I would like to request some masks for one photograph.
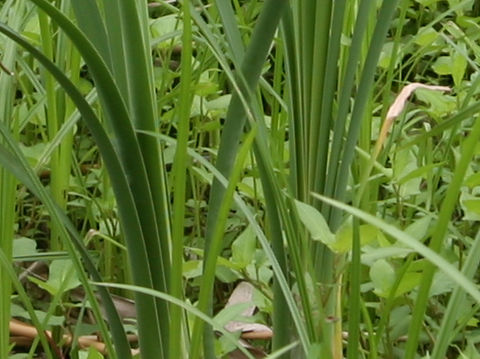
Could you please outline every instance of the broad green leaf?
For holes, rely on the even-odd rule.
[[[53,260],[49,267],[49,279],[45,282],[38,280],[39,279],[29,277],[29,279],[51,294],[55,295],[61,291],[64,292],[74,288],[81,284],[74,270],[72,262],[69,260],[60,259],[58,260]]]
[[[219,85],[214,82],[210,81],[203,81],[196,84],[194,90],[195,95],[196,95],[204,97],[217,93],[219,91],[218,86]]]
[[[198,260],[191,260],[183,263],[183,275],[185,279],[192,279],[198,277],[202,274],[202,261]]]
[[[31,317],[27,310],[15,303],[11,303],[11,315],[15,317],[22,318],[29,320],[31,320]],[[65,316],[59,316],[51,315],[48,320],[46,325],[51,326],[60,326],[64,324],[65,320]],[[35,314],[39,320],[43,322],[46,316],[46,312],[39,310],[35,310]]]
[[[348,212],[349,213],[356,216],[362,220],[376,226],[386,233],[413,249],[425,257],[425,261],[433,263],[450,278],[452,279],[468,293],[478,302],[480,302],[480,292],[474,283],[473,283],[467,278],[453,265],[446,260],[441,256],[412,237],[408,235],[394,226],[389,224],[382,220],[358,209],[347,205],[338,201],[313,193],[314,197]]]
[[[224,95],[212,100],[207,102],[206,106],[208,109],[209,117],[216,119],[225,117],[227,112],[228,106],[231,100],[231,95]]]
[[[456,287],[456,283],[444,273],[442,272],[437,272],[434,277],[432,285],[430,289],[430,293],[429,294],[430,296],[434,296],[442,294],[451,293],[454,288]]]
[[[335,241],[329,246],[332,251],[339,253],[344,253],[350,251],[352,247],[352,241],[353,231],[352,226],[350,220],[340,227],[335,236]],[[364,246],[375,241],[381,240],[385,237],[380,230],[374,226],[368,224],[360,225],[360,240],[361,246]]]
[[[429,216],[425,216],[421,218],[416,220],[412,223],[406,228],[405,229],[405,233],[419,240],[421,240],[427,235],[432,218]]]
[[[300,219],[306,228],[309,232],[313,240],[320,241],[329,247],[333,245],[335,241],[335,236],[331,232],[324,218],[320,212],[315,208],[305,203],[295,200],[295,202]]]
[[[380,57],[378,65],[382,68],[387,69],[390,65],[390,63],[392,59],[392,53],[394,45],[394,43],[392,42],[388,42],[384,44]]]
[[[31,276],[26,277],[33,283],[37,285],[37,286],[53,295],[54,295],[57,293],[57,289],[46,282],[38,278]]]
[[[395,271],[393,267],[389,262],[384,259],[380,259],[375,262],[370,268],[369,274],[375,289],[376,294],[380,295],[385,297],[389,295],[390,290],[395,282]]]
[[[432,69],[439,75],[448,75],[452,74],[452,58],[449,56],[440,56],[435,62],[432,66]]]
[[[103,359],[104,357],[99,351],[92,346],[91,346],[88,351],[88,354],[87,359]]]
[[[402,278],[397,289],[395,293],[395,297],[397,297],[409,292],[419,285],[422,278],[422,273],[414,272],[407,272]]]
[[[365,253],[361,257],[362,263],[366,265],[370,266],[377,260],[381,259],[400,258],[404,258],[413,251],[409,248],[395,246],[391,246],[382,248],[375,248],[373,249],[366,246]]]
[[[250,278],[253,278],[258,281],[265,284],[269,283],[272,278],[273,274],[273,273],[269,266],[265,265],[257,266],[253,264],[249,264],[246,268],[247,273]]]
[[[455,98],[451,96],[441,93],[437,91],[431,91],[423,89],[417,89],[415,94],[418,99],[430,105],[429,110],[433,115],[441,117],[455,110],[457,106]]]
[[[433,71],[434,71],[439,75],[450,75],[452,72],[452,58],[449,56],[440,56],[435,62],[432,66]]]
[[[468,342],[466,350],[460,353],[458,357],[458,359],[480,359],[480,354],[477,349],[476,345],[476,341],[475,341],[471,338]]]
[[[480,198],[466,192],[462,192],[460,199],[461,206],[464,212],[463,220],[471,221],[480,221]]]
[[[480,172],[476,172],[478,173],[475,173],[466,178],[464,185],[469,187],[470,188],[477,187],[475,186],[480,186]]]
[[[240,275],[229,267],[217,264],[216,268],[215,269],[215,275],[221,282],[226,283],[232,283],[240,279]]]
[[[78,358],[81,359],[102,359],[104,358],[102,354],[98,352],[95,348],[91,347],[87,350],[82,350],[78,352]]]
[[[65,320],[65,316],[60,316],[50,315],[47,322],[47,325],[52,326],[60,326],[64,325]],[[35,311],[35,312],[37,316],[40,321],[44,322],[45,319],[47,315],[47,313],[43,311],[37,310],[39,311]]]
[[[434,42],[438,37],[438,33],[437,32],[433,27],[429,26],[428,27],[424,27],[420,28],[415,38],[414,42],[418,45],[424,47],[422,46],[427,46]]]
[[[238,184],[238,188],[241,193],[251,198],[255,198],[262,201],[264,200],[263,187],[258,185],[258,180],[251,176],[247,176],[242,179],[241,183]]]
[[[238,237],[232,244],[232,261],[239,266],[244,269],[249,263],[251,263],[255,255],[256,247],[256,237],[254,231],[249,225]]]
[[[428,173],[432,172],[433,169],[440,166],[446,164],[443,162],[439,163],[434,163],[420,167],[412,171],[399,179],[398,182],[399,185],[402,185],[413,179],[418,179],[425,178]]]
[[[173,14],[174,15],[169,15],[160,17],[151,21],[150,27],[152,34],[152,38],[166,37],[170,34],[176,32],[174,31],[182,28],[182,22],[178,21],[177,15]],[[171,41],[166,41],[158,44],[161,48],[171,48]]]
[[[14,239],[13,244],[13,257],[31,256],[32,255],[36,254],[37,252],[36,245],[37,247],[36,241],[33,240],[25,237],[22,237]]]
[[[464,51],[455,51],[452,55],[452,61],[451,72],[454,82],[455,86],[460,86],[463,78],[464,78],[465,72],[467,68],[467,60],[464,55],[466,52],[465,44],[459,44],[460,48]]]
[[[393,163],[393,168],[394,178],[396,181],[400,181],[414,171],[418,169],[416,161],[416,157],[411,149],[404,149],[396,152],[395,155],[395,159]],[[408,187],[408,194],[413,194],[419,191],[418,187],[419,182],[419,178],[411,178],[413,179],[403,180],[401,185]]]
[[[44,151],[47,145],[46,143],[38,143],[34,145],[30,146],[24,146],[23,144],[19,143],[19,145],[23,152],[25,156],[33,168],[37,163],[39,158],[40,158]]]

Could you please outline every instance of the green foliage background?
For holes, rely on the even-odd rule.
[[[270,358],[479,358],[477,331],[479,302],[478,277],[480,201],[478,96],[479,92],[479,6],[474,0],[345,0],[185,1],[1,0],[0,87],[0,286],[0,357],[23,355],[33,358],[38,345],[49,359],[64,349],[71,358],[103,357],[101,353],[76,346],[60,349],[62,334],[69,330],[77,336],[100,330],[110,357],[128,358],[132,356],[125,331],[137,333],[142,358],[215,358],[241,355],[253,357],[235,334],[224,330],[225,319],[247,320],[224,306],[236,283],[244,279],[254,285],[255,321],[273,327],[273,341],[252,343],[270,353]],[[451,92],[417,89],[384,139],[380,134],[388,109],[405,85],[416,83],[451,87]],[[41,333],[26,352],[10,346],[8,324],[11,315],[33,323]],[[76,305],[73,293],[80,283],[97,324],[87,329],[80,320],[71,324],[70,308]],[[125,326],[115,308],[111,293],[135,299],[137,310],[136,326]],[[48,264],[49,277],[19,280],[30,261]],[[36,298],[31,284],[49,297]],[[53,346],[45,335],[44,329],[52,330]]]

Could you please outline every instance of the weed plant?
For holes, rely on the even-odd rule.
[[[138,335],[141,358],[203,358],[254,357],[255,350],[224,328],[229,321],[242,321],[242,306],[223,307],[238,281],[246,280],[254,286],[253,302],[259,310],[252,319],[273,328],[272,342],[252,343],[265,349],[269,358],[473,358],[479,356],[476,330],[480,297],[476,273],[480,257],[478,177],[479,103],[478,5],[472,0],[396,0],[382,1],[354,0],[174,1],[146,2],[127,0],[0,1],[1,62],[0,83],[0,284],[0,358],[19,355],[55,358],[67,353],[72,358],[130,358],[134,355],[126,333]],[[9,323],[12,316],[33,324],[39,334],[23,352],[9,343]],[[136,326],[123,323],[112,294],[136,300]],[[76,338],[100,331],[103,347],[84,349]],[[39,262],[48,264],[48,276],[35,272]],[[80,286],[85,294],[80,304],[74,299]],[[405,89],[416,89],[414,94],[397,97]],[[73,335],[72,344],[65,343],[65,333]],[[85,324],[88,311],[96,324]]]

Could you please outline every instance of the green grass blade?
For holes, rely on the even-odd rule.
[[[269,50],[271,42],[279,22],[283,9],[287,3],[285,0],[280,1],[270,0],[264,3],[262,10],[254,30],[251,41],[244,56],[241,68],[241,75],[245,80],[244,95],[248,99],[251,95],[252,91],[257,85],[261,71]],[[228,110],[217,158],[216,165],[220,172],[228,177],[233,167],[233,163],[243,129],[246,119],[246,112],[239,95],[235,92]],[[209,201],[209,211],[207,219],[206,244],[207,261],[210,254],[209,247],[219,213],[220,205],[223,201],[224,189],[214,180]],[[192,345],[196,345],[199,335],[195,333],[193,337]],[[206,338],[206,342],[212,342],[213,338],[210,334],[210,338]],[[211,313],[211,309],[207,309],[207,313]],[[211,344],[206,347],[212,347]]]
[[[3,249],[0,249],[0,265],[2,268],[2,272],[9,276],[10,280],[13,284],[19,296],[23,302],[33,324],[37,328],[39,339],[45,352],[44,353],[48,359],[52,359],[53,355],[47,338],[42,326],[36,314],[33,306],[29,296],[24,289],[22,283],[18,279],[17,275],[13,269],[10,260],[4,252]],[[9,348],[8,343],[5,347],[5,350]],[[11,318],[10,317],[10,313],[8,313],[7,319]]]
[[[390,1],[383,1],[382,6],[377,16],[378,20],[372,37],[370,46],[360,80],[359,87],[355,101],[344,150],[342,155],[341,164],[336,171],[335,192],[335,198],[342,200],[345,196],[349,170],[352,162],[359,133],[367,102],[370,96],[376,68],[377,64],[390,24],[391,19],[395,11],[398,0],[392,0]],[[335,229],[341,223],[341,215],[337,212],[332,215],[332,228]]]
[[[12,257],[14,234],[16,195],[16,191],[17,184],[15,178],[3,168],[0,168],[0,211],[2,214],[0,217],[0,248],[6,256],[8,261],[12,262]],[[0,357],[8,357],[9,353],[9,326],[11,294],[11,280],[6,269],[0,268],[0,284],[2,288],[0,295]],[[0,92],[2,95],[0,98],[0,121],[17,133],[19,124],[18,117],[13,115],[13,110],[15,91],[15,75],[8,74],[4,71],[0,72]],[[25,10],[24,4],[20,2],[15,3],[7,2],[4,6],[10,9],[9,14],[6,18],[10,25],[16,29],[20,28],[23,18]],[[11,71],[14,69],[17,53],[16,44],[12,41],[4,41],[1,61],[3,65]],[[0,143],[4,142],[0,139]]]
[[[148,263],[142,269],[132,264],[132,268],[142,271],[146,269],[143,274],[134,272],[134,280],[138,284],[166,290],[168,285],[168,269],[165,261],[169,260],[168,243],[164,242],[170,229],[166,220],[165,200],[162,194],[163,190],[162,186],[163,178],[160,173],[158,150],[156,143],[152,143],[147,139],[143,145],[136,135],[124,102],[107,66],[85,36],[62,14],[47,2],[42,0],[32,0],[52,17],[73,41],[88,65],[93,77],[108,120],[115,133],[117,149],[122,159],[122,164],[127,172],[134,196],[136,207],[127,209],[136,211],[141,222],[142,236],[126,237],[133,247],[142,237],[142,245],[136,253],[148,256],[140,260],[135,259],[132,263]],[[150,352],[158,353],[158,342],[162,343],[162,350],[166,350],[169,335],[160,333],[168,331],[168,319],[166,304],[159,301],[154,302],[154,308],[150,308],[152,298],[145,298],[145,305],[139,305],[140,324],[146,355]],[[134,81],[130,89],[143,86],[141,93],[149,93],[148,98],[140,99],[139,94],[135,94],[135,101],[140,101],[141,105],[135,103],[136,112],[132,112],[132,116],[141,116],[142,112],[153,121],[153,109],[144,109],[140,107],[148,105],[152,95],[149,91],[149,80],[144,78],[150,73],[147,69],[140,70],[139,79]],[[131,58],[130,70],[135,71],[132,67],[135,62],[141,67],[142,60],[136,61]],[[132,48],[128,51],[134,51],[138,45],[130,44]],[[129,42],[133,40],[129,35]],[[135,7],[135,13],[134,18],[137,14]],[[143,321],[148,324],[142,325]],[[144,250],[148,247],[149,251]]]
[[[349,338],[348,342],[347,355],[347,359],[355,359],[359,357],[360,327],[360,318],[361,310],[360,306],[361,296],[360,288],[361,284],[361,276],[360,278],[361,269],[360,256],[361,258],[360,237],[359,228],[360,224],[358,219],[356,217],[353,222],[352,249],[352,257],[349,270],[350,274],[350,285],[349,287],[350,291],[348,311],[349,311],[348,318],[348,332]]]
[[[91,41],[105,62],[112,70],[112,61],[110,51],[109,38],[108,40],[105,24],[102,18],[97,2],[93,0],[87,0],[83,1],[71,1],[71,5],[74,11],[79,27]],[[111,17],[114,14],[109,13]]]
[[[461,310],[466,305],[465,300],[465,292],[461,289],[457,287],[453,291],[448,303],[447,309],[446,309],[437,335],[437,339],[431,356],[432,359],[441,359],[445,357],[447,349],[452,340],[452,333],[457,322],[461,314]],[[475,274],[480,263],[480,233],[478,233],[471,248],[469,249],[468,256],[462,269],[462,273],[468,278],[473,281]]]
[[[103,9],[104,14],[109,14],[103,20],[105,24],[107,41],[109,48],[109,58],[111,59],[110,68],[120,92],[125,100],[128,98],[128,90],[126,68],[124,53],[124,47],[122,33],[120,30],[122,26],[122,22],[120,14],[119,3],[118,1],[102,1]],[[83,1],[74,1],[81,6]],[[94,31],[96,29],[90,29],[90,31]]]
[[[252,130],[248,135],[241,147],[238,154],[236,162],[229,179],[221,205],[218,211],[217,223],[214,228],[214,233],[212,233],[211,242],[205,260],[203,275],[201,284],[198,304],[198,308],[202,311],[206,313],[210,312],[209,306],[212,306],[211,295],[213,289],[217,259],[221,252],[223,237],[228,216],[233,200],[233,196],[241,175],[243,169],[243,165],[256,135],[256,131]],[[199,348],[203,322],[197,320],[194,324],[192,336],[192,341],[190,354],[190,358],[197,358],[200,354]],[[205,346],[212,345],[212,348],[206,348],[205,358],[209,355],[214,355],[213,340],[211,344],[207,342]]]
[[[0,132],[3,138],[8,144],[14,152],[14,156],[2,145],[0,145],[0,163],[8,170],[17,177],[17,179],[30,189],[47,207],[54,222],[61,231],[61,236],[72,260],[89,299],[92,305],[92,309],[96,318],[99,322],[100,328],[105,337],[105,341],[108,352],[115,353],[110,340],[109,332],[102,318],[99,307],[91,288],[88,285],[88,280],[75,249],[81,253],[84,264],[94,279],[102,280],[90,256],[84,247],[82,240],[74,227],[63,213],[61,209],[55,204],[52,197],[41,184],[37,176],[30,166],[4,126],[0,123]],[[116,344],[118,356],[122,358],[130,358],[130,352],[129,346],[119,318],[110,296],[108,292],[105,291],[100,293],[106,309],[108,317],[112,326],[111,333]],[[65,226],[69,227],[71,238]],[[68,241],[70,237],[72,242]]]
[[[231,49],[234,58],[236,62],[241,63],[244,55],[245,51],[240,32],[235,18],[235,14],[231,4],[231,2],[221,1],[216,0],[215,3],[222,21],[222,23],[225,33],[227,43]]]
[[[100,150],[103,154],[106,165],[110,166],[109,171],[112,175],[114,187],[118,190],[117,195],[120,211],[123,212],[122,219],[127,238],[135,238],[135,241],[130,241],[129,251],[134,262],[145,262],[144,256],[146,252],[146,248],[138,245],[143,243],[137,239],[142,237],[142,233],[138,226],[138,219],[135,215],[131,216],[136,212],[131,208],[135,208],[130,201],[133,200],[125,180],[126,176],[123,171],[123,167],[117,162],[117,156],[114,149],[108,147],[107,142],[111,145],[105,134],[103,129],[96,118],[91,109],[85,101],[81,94],[77,92],[59,70],[52,65],[45,57],[25,41],[14,33],[9,31],[5,26],[1,26],[1,31],[5,33],[27,49],[31,53],[45,66],[54,74],[58,82],[62,85],[72,98],[76,104],[90,128],[94,137],[96,137]],[[136,280],[143,282],[149,279],[149,272],[139,272]],[[145,312],[146,324],[152,319],[151,310],[147,309]],[[139,300],[145,299],[145,309],[151,302],[151,298],[144,297]],[[138,271],[149,268],[136,267]]]
[[[342,91],[339,95],[338,114],[334,121],[333,131],[335,135],[332,140],[328,171],[325,187],[322,192],[329,197],[334,195],[340,167],[340,161],[343,150],[344,133],[346,127],[347,117],[350,107],[350,99],[357,70],[357,65],[360,59],[361,52],[361,48],[368,20],[369,9],[372,4],[367,0],[362,0],[360,3],[352,37],[352,44],[350,48],[345,73],[340,80]],[[326,214],[327,222],[334,224],[330,220],[330,215],[326,208],[321,211]],[[333,225],[332,230],[337,230]],[[342,172],[344,176],[346,172]]]
[[[148,24],[145,14],[147,10],[147,4],[132,0],[119,0],[118,5],[121,25],[119,30],[122,36],[128,97],[126,99],[134,128],[149,131],[155,131],[157,115],[153,81],[153,64],[148,36],[149,31]],[[143,198],[152,204],[152,211],[146,214],[146,220],[141,229],[145,232],[144,239],[148,248],[148,262],[154,288],[165,292],[169,290],[170,268],[170,220],[168,214],[168,202],[165,187],[165,175],[162,170],[163,165],[157,142],[149,136],[145,136],[139,133],[137,138],[142,158],[145,164],[146,188],[151,196]],[[168,351],[169,335],[169,313],[167,305],[161,301],[156,301],[156,314],[159,327],[159,336],[149,341],[150,345],[144,349],[144,356],[152,356],[161,351],[165,357]],[[162,348],[157,348],[159,340]]]
[[[224,336],[233,344],[249,359],[253,359],[252,354],[247,351],[239,342],[237,338],[233,334],[229,332],[213,318],[206,315],[196,307],[171,295],[151,289],[132,285],[101,282],[91,284],[93,284],[99,287],[108,287],[122,289],[126,289],[158,298],[181,308],[195,316],[195,319],[201,320],[213,327],[213,328]]]
[[[245,216],[252,227],[266,255],[272,264],[272,268],[279,286],[286,301],[289,313],[291,316],[296,329],[304,352],[307,353],[310,347],[310,343],[300,312],[297,307],[296,302],[292,294],[284,271],[279,262],[279,259],[272,249],[270,242],[261,228],[255,217],[255,213],[251,209],[237,193],[234,196],[235,203],[240,209]],[[188,153],[193,159],[203,165],[206,169],[212,173],[222,186],[227,187],[229,182],[217,169],[200,154],[189,148]],[[171,145],[176,146],[176,140],[162,134],[144,132]]]
[[[451,182],[448,187],[446,195],[441,207],[438,220],[434,230],[430,244],[430,248],[437,253],[441,250],[452,214],[456,205],[458,196],[468,168],[473,158],[477,144],[480,138],[480,121],[475,121],[470,133],[462,144],[462,150],[461,157],[457,165]],[[436,268],[432,263],[425,268],[417,299],[414,308],[412,319],[412,324],[409,329],[409,339],[407,343],[405,357],[407,359],[413,359],[416,353],[417,345],[422,323],[428,300],[431,285]]]
[[[480,293],[475,284],[464,275],[454,266],[434,251],[423,244],[413,237],[405,233],[399,229],[374,216],[336,200],[314,193],[311,194],[313,196],[335,207],[360,219],[365,222],[373,225],[394,238],[403,244],[409,247],[424,257],[433,264],[461,287],[466,292],[472,296],[478,302],[480,302]]]
[[[346,7],[346,0],[341,0],[334,3],[333,8],[332,31],[328,45],[327,58],[325,68],[325,76],[324,87],[321,101],[322,105],[319,122],[318,137],[311,145],[315,146],[313,151],[317,160],[312,163],[314,170],[314,175],[312,187],[314,191],[323,191],[326,178],[325,174],[328,161],[328,154],[329,142],[328,140],[330,129],[332,125],[332,112],[337,85],[338,73],[337,65],[339,61],[341,38]]]
[[[190,0],[184,0],[182,8],[183,16],[183,34],[182,39],[183,45],[181,63],[181,72],[180,83],[181,89],[178,116],[178,126],[177,130],[178,138],[173,165],[173,193],[174,197],[173,202],[172,247],[172,262],[170,295],[181,299],[183,296],[183,265],[184,235],[187,170],[187,151],[189,134],[190,116],[190,112],[192,104],[192,97],[191,93],[192,85],[192,26],[190,12]],[[169,356],[172,359],[180,358],[187,353],[182,353],[182,332],[181,327],[183,314],[180,307],[176,306],[171,306],[170,311],[171,317],[177,319],[170,321],[170,333]]]

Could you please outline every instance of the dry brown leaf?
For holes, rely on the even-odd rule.
[[[246,323],[239,321],[230,321],[225,325],[225,329],[231,332],[241,331],[241,338],[246,339],[270,339],[273,335],[273,331],[266,325],[255,323]],[[240,282],[236,287],[229,298],[225,307],[226,308],[237,304],[246,303],[251,303],[253,304],[242,312],[242,316],[248,317],[252,316],[255,310],[255,305],[252,303],[254,287],[248,282]]]
[[[253,295],[254,287],[250,283],[243,281],[238,284],[230,296],[225,306],[225,308],[238,304],[243,303],[251,303],[253,299]],[[247,317],[253,315],[255,309],[255,305],[251,304],[253,305],[249,307],[244,311],[243,310],[242,315]]]
[[[445,91],[447,92],[451,90],[450,87],[444,86],[427,85],[420,83],[412,83],[405,86],[397,96],[393,103],[390,107],[387,113],[386,118],[383,124],[378,138],[376,144],[374,152],[374,159],[376,159],[380,151],[384,144],[388,134],[392,126],[395,119],[400,115],[404,108],[409,97],[416,89],[420,88],[437,91]]]
[[[442,86],[428,85],[420,83],[412,83],[405,86],[397,96],[395,100],[389,109],[386,116],[387,120],[389,119],[393,119],[399,116],[401,112],[404,108],[407,100],[410,96],[416,89],[420,88],[437,91],[445,91],[447,92],[451,90],[451,88],[446,86]]]
[[[230,321],[225,325],[225,329],[231,332],[241,331],[241,335],[240,344],[248,350],[256,358],[264,358],[267,354],[261,349],[253,346],[244,340],[241,339],[270,339],[273,335],[273,331],[266,325],[255,323],[246,323],[239,321]],[[242,312],[242,315],[246,317],[252,316],[256,307],[252,302],[253,298],[254,287],[249,282],[240,282],[236,287],[229,298],[225,307],[229,307],[237,304],[246,303],[253,304]],[[247,357],[238,349],[228,354],[230,359],[242,359]]]

